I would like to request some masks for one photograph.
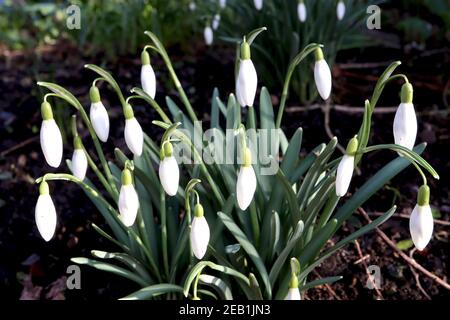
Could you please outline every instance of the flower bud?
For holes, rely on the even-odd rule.
[[[161,159],[159,169],[159,175],[160,181],[166,193],[171,196],[175,196],[178,190],[179,184],[179,168],[176,159],[173,155],[173,148],[171,142],[167,142],[163,144],[161,155]]]
[[[256,9],[259,10],[261,10],[263,6],[263,0],[254,0],[254,4]]]
[[[256,190],[256,183],[257,185],[256,176],[254,170],[251,164],[251,151],[247,148],[244,153],[244,163],[241,167],[238,175],[236,187],[236,194],[238,205],[241,210],[246,210],[250,204],[253,198],[254,194]]]
[[[49,188],[47,182],[42,181],[39,187],[39,195],[35,209],[35,219],[38,230],[40,234],[45,241],[49,242],[55,233],[57,220],[56,211],[54,204],[50,196],[49,192]]]
[[[355,135],[349,142],[347,147],[346,154],[342,158],[338,166],[336,176],[336,183],[335,187],[337,196],[342,197],[347,193],[353,174],[355,162],[355,154],[358,148],[358,141]]]
[[[206,26],[204,30],[204,37],[206,45],[210,46],[213,42],[213,32],[210,26]]]
[[[336,11],[338,20],[342,20],[345,14],[346,9],[345,6],[344,2],[341,0],[339,0],[338,4],[337,5]]]
[[[215,14],[213,18],[212,25],[213,30],[217,30],[219,26],[221,18],[222,17],[218,14]]]
[[[401,102],[396,112],[394,119],[393,127],[394,139],[395,143],[411,150],[413,149],[416,140],[417,132],[417,120],[416,115],[412,101],[413,101],[413,88],[410,83],[406,83],[402,86],[401,93]]]
[[[139,206],[139,201],[137,193],[132,183],[132,177],[131,173],[129,169],[124,169],[122,172],[122,184],[119,195],[118,206],[122,221],[125,226],[129,227],[133,225],[136,219]]]
[[[224,9],[226,6],[226,0],[219,0],[219,5],[221,9]]]
[[[298,4],[297,9],[298,17],[301,22],[305,22],[306,21],[307,15],[306,7],[303,0],[300,0]]]
[[[293,274],[292,273],[288,293],[285,299],[286,300],[301,300],[301,297],[300,292],[298,288],[298,280],[297,275]]]
[[[317,89],[321,97],[325,100],[329,98],[331,92],[332,84],[332,78],[330,69],[327,63],[324,59],[323,53],[321,48],[317,48],[315,52],[315,58],[316,60],[314,70],[314,77]]]
[[[47,163],[52,167],[57,168],[60,164],[62,159],[63,151],[63,143],[61,133],[59,128],[54,120],[52,110],[50,104],[45,101],[41,105],[41,111],[43,119],[40,131],[40,142],[43,153]]]
[[[95,132],[98,137],[102,142],[106,142],[108,138],[109,134],[110,125],[109,121],[109,117],[106,109],[100,99],[100,94],[98,89],[96,86],[92,86],[90,90],[90,98],[91,102],[90,111],[90,119]]]
[[[71,169],[74,176],[81,180],[84,180],[87,171],[88,163],[87,157],[84,150],[83,151],[81,140],[79,136],[74,137],[74,152],[72,158],[71,165]]]
[[[240,59],[238,76],[236,82],[236,96],[239,103],[242,107],[249,106],[249,107],[253,106],[257,88],[257,74],[255,68],[251,59],[251,53],[249,44],[245,40],[241,45],[240,55],[241,59]]]
[[[150,63],[150,57],[147,51],[143,50],[141,54],[141,60],[142,64],[141,71],[141,84],[144,91],[145,92],[153,99],[155,98],[156,92],[156,78],[155,73]]]
[[[196,3],[193,1],[192,0],[189,4],[189,10],[191,11],[195,11],[196,9]]]
[[[409,225],[411,237],[414,244],[416,248],[420,251],[424,249],[430,241],[433,234],[433,226],[434,222],[430,205],[429,206],[430,190],[427,185],[422,185],[419,190],[418,196],[417,203],[412,212],[410,218]]]
[[[191,225],[190,239],[191,245],[192,250],[194,254],[199,260],[203,258],[207,250],[208,245],[210,237],[210,230],[207,222],[204,216],[203,208],[201,204],[196,204],[194,211],[194,218]]]
[[[125,120],[126,118],[125,125],[125,132],[124,132],[126,144],[132,153],[137,156],[141,156],[143,148],[144,138],[142,129],[140,125],[134,116],[133,110],[128,103],[124,109]]]

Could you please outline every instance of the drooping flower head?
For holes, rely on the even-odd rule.
[[[422,185],[419,189],[417,203],[412,212],[410,218],[409,225],[411,237],[414,244],[416,248],[420,251],[424,249],[427,245],[431,239],[433,234],[433,228],[434,222],[431,208],[429,204],[430,194],[430,188],[426,185]]]
[[[125,226],[129,227],[133,225],[136,219],[139,206],[139,199],[136,191],[133,184],[131,171],[129,169],[125,168],[122,172],[121,180],[122,184],[119,195],[118,206],[122,221]]]
[[[204,212],[203,207],[200,203],[197,203],[194,209],[194,218],[191,225],[190,239],[191,245],[192,250],[197,259],[202,259],[206,253],[210,237],[210,230],[207,222],[204,216]]]
[[[323,100],[327,100],[330,96],[332,85],[332,80],[331,71],[327,63],[324,59],[323,52],[321,48],[317,48],[315,52],[315,61],[316,59],[314,70],[314,77],[317,89],[319,93]]]
[[[212,21],[212,26],[213,30],[217,30],[219,26],[221,18],[220,14],[215,14]]]
[[[179,169],[177,161],[173,153],[173,146],[169,141],[165,141],[162,146],[160,157],[159,175],[160,181],[166,193],[170,196],[175,196],[178,190],[179,184]]]
[[[35,221],[39,232],[42,237],[45,241],[49,242],[55,233],[57,220],[56,211],[55,207],[50,195],[49,191],[49,187],[46,181],[41,181],[39,188],[39,195],[35,209]]]
[[[301,22],[305,22],[307,17],[307,12],[306,7],[304,3],[304,0],[299,0],[297,8],[298,17]]]
[[[98,137],[102,142],[106,142],[108,140],[110,125],[108,113],[105,107],[101,101],[99,89],[93,84],[90,89],[90,99],[91,103],[90,110],[90,119],[95,132]]]
[[[71,165],[71,169],[74,176],[81,180],[84,180],[87,171],[88,163],[87,157],[82,145],[81,139],[78,135],[74,137],[74,152],[72,158]]]
[[[291,258],[291,263],[290,261],[291,267],[291,277],[289,285],[289,290],[285,300],[301,300],[300,290],[299,289],[298,276],[297,276],[300,271],[300,266],[299,261],[295,258]]]
[[[335,187],[337,196],[342,197],[347,193],[353,174],[355,163],[355,154],[358,148],[358,143],[357,136],[354,136],[349,142],[347,146],[346,153],[342,158],[338,166],[336,176],[336,183]]]
[[[250,46],[245,38],[241,45],[240,52],[240,56],[239,69],[238,76],[236,82],[236,96],[239,103],[243,107],[247,106],[251,107],[253,106],[257,88],[257,74],[255,68],[251,59],[251,53]]]
[[[263,0],[254,0],[254,3],[255,7],[258,11],[262,9],[263,5]]]
[[[41,148],[43,152],[45,158],[48,165],[55,168],[59,167],[62,159],[63,151],[63,143],[61,133],[59,128],[54,119],[52,109],[50,103],[44,101],[41,105],[41,113],[43,119],[40,131],[40,140]]]
[[[417,121],[416,114],[414,109],[413,100],[413,88],[410,83],[406,83],[402,86],[401,93],[401,102],[396,112],[393,125],[393,129],[394,139],[395,143],[411,150],[413,149],[416,140],[417,132]]]
[[[246,210],[251,203],[253,197],[256,190],[256,183],[257,185],[256,176],[252,164],[251,152],[248,147],[244,152],[244,162],[239,171],[237,180],[236,189],[236,194],[238,205],[241,210]]]
[[[336,8],[336,12],[338,20],[342,20],[344,17],[346,9],[345,5],[343,1],[344,0],[339,0],[339,1]]]
[[[148,52],[144,49],[141,54],[141,61],[142,65],[141,70],[141,81],[142,89],[153,99],[155,98],[156,92],[156,78],[155,73],[151,65],[150,60],[150,56]]]
[[[206,45],[210,46],[213,42],[213,32],[212,28],[208,25],[204,27],[204,37]]]
[[[125,123],[125,130],[124,134],[126,143],[128,147],[133,154],[137,156],[141,156],[143,148],[144,137],[142,129],[140,125],[134,116],[133,110],[130,104],[127,103],[124,109]]]

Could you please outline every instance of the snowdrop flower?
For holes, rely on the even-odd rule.
[[[215,14],[212,22],[212,26],[213,30],[217,30],[219,26],[221,18],[222,17],[218,14]]]
[[[50,196],[49,191],[49,187],[46,181],[42,181],[39,187],[39,195],[35,209],[35,219],[38,230],[40,234],[45,241],[50,241],[53,236],[55,232],[57,219],[55,206]]]
[[[325,100],[329,98],[331,92],[332,82],[331,72],[329,67],[327,63],[324,59],[323,53],[321,48],[317,48],[315,52],[315,61],[316,59],[314,70],[314,77],[317,89],[321,97]]]
[[[256,9],[259,10],[261,10],[263,6],[263,0],[254,0],[254,4]]]
[[[418,198],[417,203],[412,212],[410,218],[409,225],[411,237],[414,244],[416,248],[420,251],[424,249],[429,242],[432,236],[433,232],[433,225],[434,223],[431,209],[429,204],[430,192],[430,188],[426,185],[422,185],[419,189]]]
[[[108,139],[110,126],[109,117],[106,109],[101,101],[99,91],[97,87],[93,85],[90,90],[90,98],[91,102],[90,111],[90,119],[95,132],[98,137],[102,142],[106,142]]]
[[[51,105],[45,100],[41,105],[41,112],[43,120],[40,131],[40,140],[41,148],[43,152],[45,158],[48,165],[55,168],[59,167],[62,159],[63,151],[63,143],[61,133],[59,128],[54,120]]]
[[[336,183],[335,187],[337,196],[342,197],[347,193],[352,177],[354,169],[355,162],[354,157],[355,159],[355,154],[358,148],[358,141],[356,136],[349,141],[346,151],[346,154],[342,158],[338,166],[337,170],[336,179]]]
[[[213,41],[213,32],[210,26],[206,26],[204,30],[204,37],[206,45],[211,45]]]
[[[74,176],[81,180],[84,180],[87,171],[88,163],[87,157],[85,152],[82,146],[82,144],[81,140],[79,136],[74,137],[74,152],[72,157],[71,166],[71,170]]]
[[[300,0],[297,7],[297,11],[299,19],[301,22],[305,22],[307,17],[307,14],[306,7],[303,0]]]
[[[210,237],[210,230],[207,222],[204,216],[204,211],[202,205],[198,203],[195,207],[194,212],[194,218],[191,225],[190,240],[192,250],[197,259],[202,259],[206,252],[208,245]]]
[[[236,187],[236,194],[238,205],[241,210],[246,210],[252,201],[256,188],[256,178],[254,170],[252,166],[251,152],[249,148],[247,148],[244,153],[244,163],[241,167],[238,175]]]
[[[224,9],[226,6],[226,0],[219,0],[219,5],[221,9]]]
[[[243,43],[241,44],[240,57],[239,69],[238,76],[236,82],[236,96],[239,103],[243,107],[247,106],[252,107],[254,102],[257,86],[257,74],[255,68],[251,59],[250,46],[244,39]]]
[[[161,159],[159,169],[159,175],[160,181],[165,191],[169,196],[173,196],[177,194],[179,183],[179,170],[177,161],[173,154],[173,147],[170,142],[166,141],[161,149]]]
[[[346,9],[345,6],[344,2],[341,0],[339,0],[336,11],[338,20],[342,20],[345,14]]]
[[[150,63],[150,57],[147,51],[143,50],[141,54],[141,60],[142,64],[141,71],[141,84],[144,91],[153,99],[155,98],[156,90],[156,78],[155,73]]]
[[[121,179],[122,181],[122,185],[120,190],[118,204],[119,210],[123,224],[128,227],[132,226],[136,219],[139,206],[139,201],[137,193],[133,185],[132,180],[132,176],[130,170],[126,168],[122,171],[122,175]]]
[[[285,299],[286,300],[301,300],[301,297],[300,292],[298,286],[298,279],[296,275],[294,274],[292,274],[288,293]]]
[[[193,1],[192,0],[189,4],[189,7],[190,11],[195,11],[196,9],[196,3]]]
[[[144,138],[142,129],[140,125],[134,116],[134,114],[131,105],[127,104],[124,109],[124,113],[126,121],[125,122],[125,140],[127,145],[130,150],[134,155],[139,156],[142,154]]]
[[[413,96],[413,88],[410,83],[406,83],[402,86],[401,93],[401,102],[396,112],[393,125],[394,140],[396,144],[403,146],[411,150],[413,149],[415,143],[417,132],[417,121],[413,103],[412,104]]]

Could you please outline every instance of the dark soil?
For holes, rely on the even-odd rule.
[[[80,189],[70,183],[56,183],[51,186],[59,191],[52,194],[59,214],[57,232],[52,242],[46,243],[38,235],[34,220],[34,208],[38,193],[33,181],[43,173],[52,171],[46,165],[40,150],[38,135],[40,123],[39,105],[42,98],[35,83],[37,79],[53,81],[69,89],[87,106],[87,92],[94,75],[82,67],[86,62],[101,64],[101,56],[88,61],[74,48],[65,42],[56,47],[39,50],[39,55],[7,52],[0,53],[0,89],[3,97],[0,103],[0,132],[1,136],[0,155],[0,297],[8,299],[28,298],[43,299],[115,299],[137,289],[134,285],[115,276],[86,267],[82,268],[82,290],[65,290],[60,284],[64,279],[71,257],[90,255],[90,249],[108,250],[110,245],[92,229],[91,222],[107,228],[102,218]],[[405,53],[401,50],[386,52],[381,47],[369,52],[351,51],[337,61],[364,62],[389,61],[398,58],[404,61],[415,61],[401,67],[401,72],[407,74],[415,85],[415,101],[418,112],[427,112],[419,117],[419,140],[430,143],[423,156],[440,172],[441,182],[430,180],[432,191],[432,205],[441,215],[440,219],[448,221],[450,205],[448,183],[449,156],[447,150],[449,144],[448,109],[443,108],[442,95],[444,88],[442,70],[449,61],[446,55],[412,59],[417,53]],[[171,53],[179,76],[193,102],[198,115],[209,114],[210,96],[214,87],[224,88],[221,97],[233,90],[233,50],[194,48],[190,58],[174,49]],[[385,299],[425,299],[425,295],[420,291],[407,264],[373,232],[359,239],[363,255],[369,255],[366,263],[380,266],[382,276],[382,293]],[[359,258],[354,244],[350,244],[316,270],[321,277],[340,274],[344,278],[331,286],[335,296],[324,286],[307,292],[308,299],[354,299],[367,300],[376,298],[375,291],[366,289],[366,272],[362,263],[354,264]],[[335,103],[362,107],[365,98],[369,98],[377,78],[385,67],[344,70],[338,63],[333,71]],[[396,201],[400,212],[409,213],[414,205],[420,177],[409,167],[368,202],[365,208],[368,212],[384,212]],[[300,113],[290,112],[283,121],[289,135],[300,125],[304,128],[304,151],[310,150],[316,145],[329,139],[323,129],[323,115],[321,110]],[[435,224],[437,235],[425,251],[414,256],[422,265],[442,278],[447,279],[449,263],[448,227]],[[139,84],[139,58],[135,57],[123,57],[114,63],[105,65],[123,87],[124,92]],[[113,93],[101,90],[112,116],[112,137],[106,145],[109,159],[113,159],[113,147],[117,146],[124,150],[121,110]],[[343,144],[357,132],[363,115],[332,111],[330,128]],[[362,175],[355,178],[355,185],[359,185],[396,155],[384,152],[370,155],[361,164]],[[393,114],[375,115],[372,143],[391,142]],[[395,241],[409,238],[408,219],[393,218],[380,228]],[[145,132],[154,137],[162,133],[150,123],[157,116],[148,107],[136,105],[136,112]],[[449,298],[449,292],[421,275],[420,282],[427,294],[434,298]],[[383,106],[395,106],[398,102],[399,85],[393,85],[378,103]],[[357,214],[334,238],[334,243],[366,221]],[[160,83],[158,89],[171,88],[169,80],[161,61],[153,59]],[[157,101],[164,107],[164,95],[177,96],[173,88],[168,91],[157,91]],[[67,117],[74,112],[62,103],[58,108],[62,118]],[[64,154],[67,159],[71,156],[69,147]],[[296,101],[289,101],[288,105],[297,105]],[[64,165],[60,170],[68,170]]]

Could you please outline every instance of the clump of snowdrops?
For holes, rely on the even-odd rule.
[[[326,243],[360,206],[397,174],[412,164],[424,180],[419,190],[417,205],[410,218],[411,237],[416,247],[421,251],[432,238],[433,220],[429,204],[430,193],[425,172],[438,179],[437,172],[420,156],[426,144],[416,145],[417,123],[413,103],[413,87],[404,74],[393,74],[400,62],[393,62],[380,77],[371,98],[365,101],[365,111],[360,128],[348,142],[345,155],[336,151],[338,137],[317,146],[304,157],[299,157],[304,131],[299,127],[289,139],[280,128],[292,75],[299,63],[314,63],[314,77],[318,92],[324,100],[329,99],[332,88],[332,76],[320,44],[310,43],[290,63],[276,117],[270,93],[263,86],[257,99],[258,76],[252,60],[251,46],[264,27],[251,32],[240,41],[237,52],[235,93],[222,100],[217,89],[212,94],[210,128],[205,130],[180,83],[164,46],[152,32],[145,32],[152,42],[142,50],[141,86],[133,88],[127,99],[110,73],[96,65],[85,65],[97,75],[89,90],[91,103],[89,113],[76,97],[58,84],[43,82],[37,84],[49,90],[42,103],[41,147],[48,165],[58,169],[63,157],[63,144],[58,126],[54,119],[50,99],[63,99],[78,113],[94,145],[95,150],[87,150],[78,132],[81,127],[75,114],[72,119],[73,155],[67,162],[72,173],[48,173],[37,179],[39,194],[35,212],[37,227],[44,240],[51,241],[57,226],[57,212],[51,198],[51,184],[58,181],[75,183],[81,187],[108,223],[109,229],[105,230],[94,224],[93,229],[117,246],[116,252],[106,252],[97,247],[92,252],[92,258],[78,257],[71,259],[76,263],[86,265],[124,277],[136,283],[138,290],[123,299],[175,298],[208,299],[301,299],[301,292],[316,285],[338,281],[339,276],[310,281],[309,274],[322,262],[348,243],[386,221],[396,210],[395,206],[387,210],[383,215],[328,248]],[[394,79],[403,80],[398,110],[393,121],[394,144],[369,145],[373,112],[385,86],[395,84]],[[102,143],[108,140],[110,128],[108,111],[102,101],[100,91],[109,87],[115,91],[123,109],[124,137],[128,150],[114,149],[115,160],[106,161]],[[377,150],[394,151],[399,156],[376,172],[361,186],[352,185],[353,172],[365,154]],[[166,96],[167,110],[154,100],[158,81],[151,63],[151,54],[161,55],[179,95],[181,106]],[[131,105],[139,99],[156,110],[159,117],[152,122],[163,134],[159,142],[143,132]]]

